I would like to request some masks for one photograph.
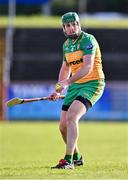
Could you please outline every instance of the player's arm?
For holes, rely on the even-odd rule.
[[[52,99],[50,100],[54,100],[58,99],[58,98],[60,94],[63,89],[63,87],[60,87],[59,81],[60,82],[66,80],[70,77],[71,70],[67,62],[65,61],[64,60],[60,69],[58,80],[58,84],[57,82],[55,88],[55,92],[53,92],[49,98],[49,100]],[[58,90],[59,88],[59,92]]]
[[[61,82],[64,82],[62,81],[67,82],[68,78],[69,79],[71,72],[71,70],[67,62],[65,61],[63,61],[63,63],[60,69],[59,75],[58,82],[55,87],[55,89],[57,93],[61,93],[63,89],[67,87],[68,84],[65,84],[65,86],[61,86]]]
[[[62,65],[59,76],[59,80],[56,86],[56,92],[60,92],[64,89],[63,88],[75,82],[80,79],[86,75],[87,75],[92,71],[94,62],[94,54],[87,54],[89,55],[84,55],[83,58],[83,65],[79,71],[77,71],[77,73],[70,77],[69,78],[70,72],[69,67],[65,64]]]
[[[67,80],[68,82],[68,84],[74,83],[76,81],[80,79],[86,75],[87,75],[92,71],[94,62],[94,54],[90,55],[91,54],[87,55],[84,55],[83,58],[83,65],[81,69],[75,74]]]
[[[71,71],[69,66],[67,62],[65,61],[64,60],[60,69],[58,80],[59,83],[61,81],[69,78]]]
[[[68,78],[68,76],[65,78],[63,78],[63,68],[62,70],[62,74],[60,70],[60,74],[59,83],[57,83],[56,87],[56,91],[59,92],[61,92],[64,88],[80,79],[86,75],[87,75],[92,71],[94,62],[94,54],[87,54],[89,55],[84,55],[83,58],[83,65],[79,71],[77,71],[77,73],[72,76]]]

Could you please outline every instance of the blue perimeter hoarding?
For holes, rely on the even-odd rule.
[[[124,121],[128,120],[128,83],[118,82],[113,82],[111,83],[106,83],[106,87],[103,95],[99,101],[91,108],[83,118],[85,120],[91,119],[92,120],[124,120]],[[7,119],[12,120],[58,120],[60,115],[61,108],[63,101],[64,100],[58,100],[54,102],[48,101],[42,101],[30,103],[22,104],[15,106],[10,108],[6,107],[6,115]],[[40,97],[50,95],[54,88],[54,83],[14,83],[9,87],[8,92],[8,100],[15,97],[23,98],[27,98]]]
[[[16,3],[19,4],[42,4],[47,3],[51,0],[15,0]],[[8,4],[9,0],[0,0],[0,4]],[[14,0],[13,0],[13,1],[14,1]]]

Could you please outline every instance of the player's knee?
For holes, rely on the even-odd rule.
[[[69,111],[67,114],[67,123],[71,122],[75,122],[73,123],[77,122],[77,120],[76,113],[73,111]]]

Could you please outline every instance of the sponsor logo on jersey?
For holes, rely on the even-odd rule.
[[[81,59],[79,60],[73,61],[68,64],[72,65],[75,65],[83,62],[83,59]]]

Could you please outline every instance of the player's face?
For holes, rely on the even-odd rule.
[[[64,33],[70,38],[75,39],[80,35],[81,29],[80,24],[78,22],[74,21],[75,22],[66,23],[64,24],[63,29]]]

